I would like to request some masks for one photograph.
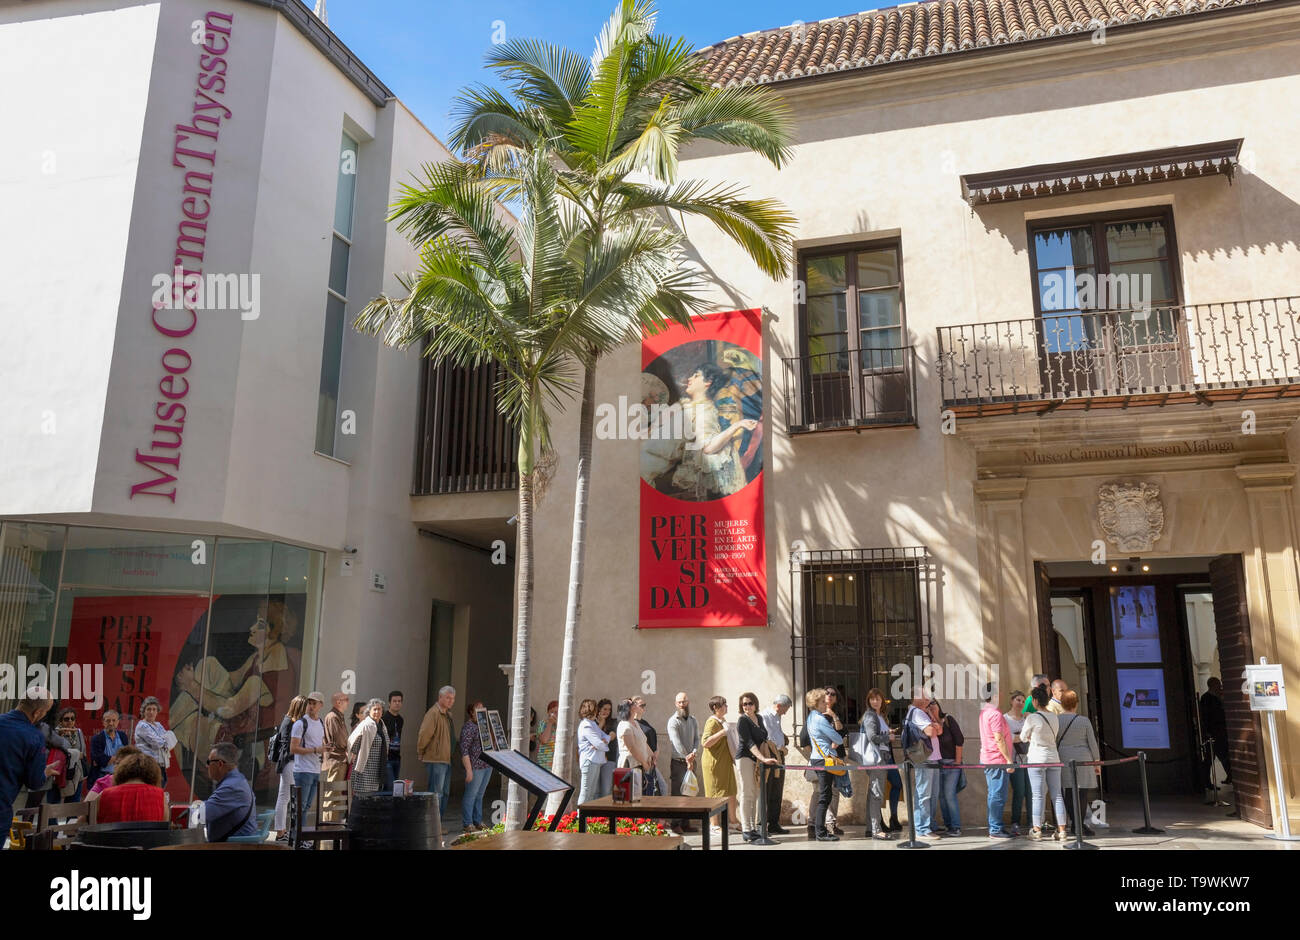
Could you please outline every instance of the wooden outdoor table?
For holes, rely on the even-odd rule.
[[[593,833],[565,833],[536,830],[518,830],[504,832],[474,840],[463,845],[455,846],[453,850],[575,850],[579,851],[642,850],[675,850],[681,847],[683,840],[680,836],[622,836],[613,841]]]
[[[620,818],[632,819],[645,818],[660,820],[683,819],[697,819],[701,821],[703,832],[703,849],[710,849],[710,820],[715,815],[720,816],[722,836],[721,849],[728,849],[729,836],[727,798],[669,796],[665,797],[646,797],[635,803],[615,803],[609,796],[581,804],[578,808],[579,833],[585,833],[587,819],[605,817],[610,819],[610,833],[616,833],[616,820]]]

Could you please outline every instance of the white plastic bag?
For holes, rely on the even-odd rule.
[[[192,803],[188,819],[188,828],[202,828],[205,824],[205,804],[201,801],[196,800]]]
[[[688,769],[683,777],[681,787],[681,796],[693,797],[699,794],[699,785],[697,777],[692,770]]]

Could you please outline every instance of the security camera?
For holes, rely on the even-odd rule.
[[[513,515],[507,520],[507,524],[512,526],[516,524],[518,517],[517,515]]]
[[[343,553],[352,555],[357,554],[358,550],[355,546],[346,545],[342,549]]]

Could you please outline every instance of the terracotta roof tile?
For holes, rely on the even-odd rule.
[[[739,36],[702,50],[708,75],[720,86],[776,81],[829,72],[859,69],[883,63],[932,57],[992,46],[1007,45],[1093,30],[1099,22],[1109,26],[1186,16],[1219,8],[1263,4],[1271,0],[932,0],[887,9],[870,11],[804,25],[783,27]]]

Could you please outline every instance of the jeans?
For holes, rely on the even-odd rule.
[[[950,832],[961,830],[961,824],[957,790],[962,771],[958,769],[951,769],[945,768],[941,771],[939,793],[945,825]]]
[[[822,771],[817,773],[817,800],[813,813],[813,821],[815,833],[818,837],[828,834],[826,821],[827,811],[830,805],[833,788],[832,774]],[[814,766],[824,766],[824,760],[820,758],[814,758],[809,762]]]
[[[1002,770],[986,768],[984,772],[986,777],[987,787],[987,812],[989,835],[1003,833],[1003,812],[1011,785],[1011,779],[1013,775]]]
[[[602,770],[606,763],[597,763],[589,761],[581,767],[580,787],[578,801],[579,805],[596,798],[600,795],[600,785]]]
[[[301,802],[299,806],[299,815],[298,824],[300,828],[306,814],[312,803],[319,781],[319,773],[301,772],[293,772],[294,784],[301,789]]]
[[[902,795],[903,786],[900,772],[896,769],[891,769],[887,771],[887,780],[889,784],[889,800],[891,811],[891,822],[898,820],[898,808]]]
[[[937,796],[939,768],[914,764],[915,788],[914,808],[916,817],[916,831],[918,835],[926,835],[930,833],[933,825],[932,818],[931,801]]]
[[[595,798],[601,798],[612,794],[613,782],[614,762],[607,759],[605,763],[600,765],[600,786]]]
[[[472,769],[473,776],[472,780],[467,781],[462,799],[462,823],[466,829],[472,824],[477,825],[482,824],[483,806],[483,798],[492,774],[492,767]],[[445,767],[450,765],[441,765]]]
[[[1057,827],[1063,827],[1066,817],[1061,784],[1061,768],[1032,767],[1028,769],[1032,798],[1032,805],[1031,809],[1034,828],[1041,828],[1044,820],[1045,812],[1044,787],[1051,792]]]
[[[284,768],[279,776],[280,780],[275,809],[275,813],[273,821],[273,828],[278,832],[283,832],[287,830],[287,812],[291,789],[295,782],[292,766],[292,760],[285,762]]]
[[[1020,766],[1011,776],[1010,786],[1011,790],[1011,824],[1015,826],[1029,826],[1028,812],[1030,803],[1029,794],[1028,770]]]
[[[396,780],[400,779],[401,767],[401,762],[400,757],[389,757],[387,761],[387,770],[386,775],[387,789],[392,790]]]
[[[449,798],[450,786],[450,763],[438,762],[430,762],[425,765],[428,769],[428,780],[427,791],[439,795],[439,816],[445,815],[446,807]]]

